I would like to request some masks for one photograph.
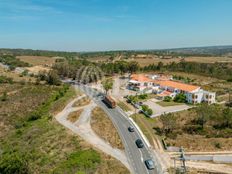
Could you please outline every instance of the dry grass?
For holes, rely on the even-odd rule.
[[[55,58],[42,56],[17,56],[16,58],[20,59],[21,61],[26,62],[30,64],[35,66],[38,65],[46,65],[50,66],[55,63]]]
[[[122,142],[116,129],[111,121],[104,111],[101,108],[97,107],[92,111],[91,122],[91,126],[92,128],[96,133],[98,135],[106,141],[110,143],[112,147],[118,148],[120,149],[124,149]]]
[[[128,105],[128,104],[122,101],[118,101],[120,102],[117,102],[118,106],[123,110],[126,112],[130,111],[133,109],[129,106]]]
[[[185,61],[190,62],[206,63],[210,63],[223,62],[223,63],[228,62],[232,62],[232,58],[226,57],[189,57],[185,58]]]
[[[34,74],[38,74],[40,72],[47,72],[51,69],[50,68],[41,66],[42,65],[36,65],[38,66],[28,67],[26,68],[28,71]]]
[[[179,147],[183,146],[184,147],[186,151],[200,151],[204,152],[211,151],[231,151],[232,149],[232,138],[207,138],[203,135],[193,134],[188,134],[184,132],[184,131],[180,129],[180,130],[175,139],[169,138],[167,136],[166,143],[169,145]],[[175,114],[176,119],[176,124],[177,128],[181,128],[185,127],[187,125],[196,117],[196,113],[194,109],[190,109],[192,110],[187,110],[176,113]],[[160,127],[161,125],[159,118],[155,118],[156,122],[153,126],[156,127]],[[216,147],[218,143],[220,147]]]
[[[20,75],[14,72],[10,71],[8,71],[4,69],[1,67],[0,68],[0,75],[8,77],[13,79],[13,81],[18,82],[24,81],[27,82],[32,81],[30,82],[35,82],[35,78],[33,77],[26,76],[20,77]]]
[[[232,138],[206,138],[203,136],[197,135],[181,134],[183,135],[178,135],[176,139],[175,140],[171,139],[169,139],[168,138],[167,143],[173,146],[179,147],[183,146],[184,147],[186,151],[192,151],[205,152],[210,151],[208,152],[217,151],[231,151],[232,149]],[[220,144],[220,148],[215,147],[217,146],[215,145]]]
[[[76,111],[75,111],[69,114],[67,119],[71,122],[73,123],[77,121],[78,120],[80,116],[83,111],[83,109],[81,109]]]
[[[77,101],[73,104],[73,107],[82,107],[87,105],[90,104],[91,101],[89,97],[83,97],[83,98]]]

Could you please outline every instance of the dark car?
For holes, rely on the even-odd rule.
[[[144,146],[144,145],[141,139],[137,139],[135,142],[138,148],[143,148]]]
[[[150,170],[153,170],[154,168],[154,162],[150,159],[146,160],[145,159],[145,163],[146,167]]]
[[[128,129],[130,132],[134,132],[134,127],[130,126],[129,125]]]

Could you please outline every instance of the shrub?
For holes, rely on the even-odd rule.
[[[147,105],[143,105],[141,106],[143,111],[146,112],[147,112],[147,111],[149,108],[149,106]]]
[[[221,148],[221,144],[217,142],[217,143],[214,144],[216,148],[220,149]]]
[[[149,98],[148,97],[148,95],[146,94],[142,94],[137,97],[142,100]]]
[[[5,76],[0,76],[0,84],[3,83],[11,83],[12,84],[13,83],[13,79]]]
[[[3,174],[27,174],[29,173],[28,164],[27,166],[27,161],[24,156],[17,152],[6,152],[8,153],[3,153],[3,154],[0,159],[0,173]]]
[[[185,94],[181,93],[180,93],[176,95],[174,99],[175,102],[181,103],[185,103],[186,102],[186,98]]]
[[[7,99],[7,94],[8,93],[4,92],[1,98],[1,101],[6,101]]]
[[[153,113],[152,109],[149,108],[146,113],[147,113],[150,117]]]
[[[169,96],[165,96],[167,97],[164,97],[164,101],[167,102],[169,102],[173,99]]]

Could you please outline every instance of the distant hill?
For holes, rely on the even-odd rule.
[[[189,54],[193,55],[196,54],[208,55],[217,56],[232,56],[232,45],[230,46],[217,46],[203,47],[199,47],[185,48],[169,49],[165,50],[167,51],[174,52],[174,53]]]
[[[230,46],[218,46],[200,47],[178,48],[172,49],[168,49],[140,50],[126,50],[110,51],[88,52],[79,52],[57,51],[41,50],[23,49],[12,49],[0,48],[0,55],[3,54],[11,54],[17,56],[25,56],[23,55],[32,56],[45,56],[54,57],[52,56],[69,57],[89,58],[105,56],[114,57],[121,55],[125,58],[129,58],[132,56],[140,54],[147,55],[168,56],[168,55],[173,56],[228,56],[232,57],[232,45]]]

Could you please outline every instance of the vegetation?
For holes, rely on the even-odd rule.
[[[186,101],[186,95],[182,93],[180,93],[175,96],[173,101],[179,103],[185,103]]]
[[[120,149],[124,149],[122,142],[116,128],[114,126],[111,120],[110,119],[102,109],[98,107],[97,107],[92,111],[91,122],[91,126],[92,128],[96,133],[98,135],[106,141],[110,143],[112,147],[118,148]]]
[[[0,84],[3,83],[13,83],[13,79],[9,77],[3,76],[1,74],[0,79]]]
[[[152,109],[150,109],[148,105],[143,105],[141,106],[142,110],[146,115],[151,116],[153,113]]]
[[[179,63],[177,63],[173,62],[169,64],[164,66],[154,65],[155,64],[149,65],[143,68],[144,71],[151,71],[151,70],[155,71],[159,70],[158,71],[162,70],[163,71],[174,71],[178,72],[178,71],[182,72],[191,73],[212,77],[228,80],[230,79],[232,75],[232,71],[231,66],[229,63],[214,63],[208,64],[210,63],[205,63],[189,62],[183,61]]]
[[[106,78],[108,79],[104,79],[102,82],[102,85],[105,90],[107,96],[109,89],[110,91],[113,87],[113,79],[111,78]]]
[[[27,67],[30,65],[27,63],[23,62],[18,59],[17,60],[14,56],[8,55],[0,55],[0,62],[6,65],[8,65],[11,70],[15,69],[17,67]]]
[[[165,96],[163,101],[167,102],[171,102],[172,98],[169,96]]]

